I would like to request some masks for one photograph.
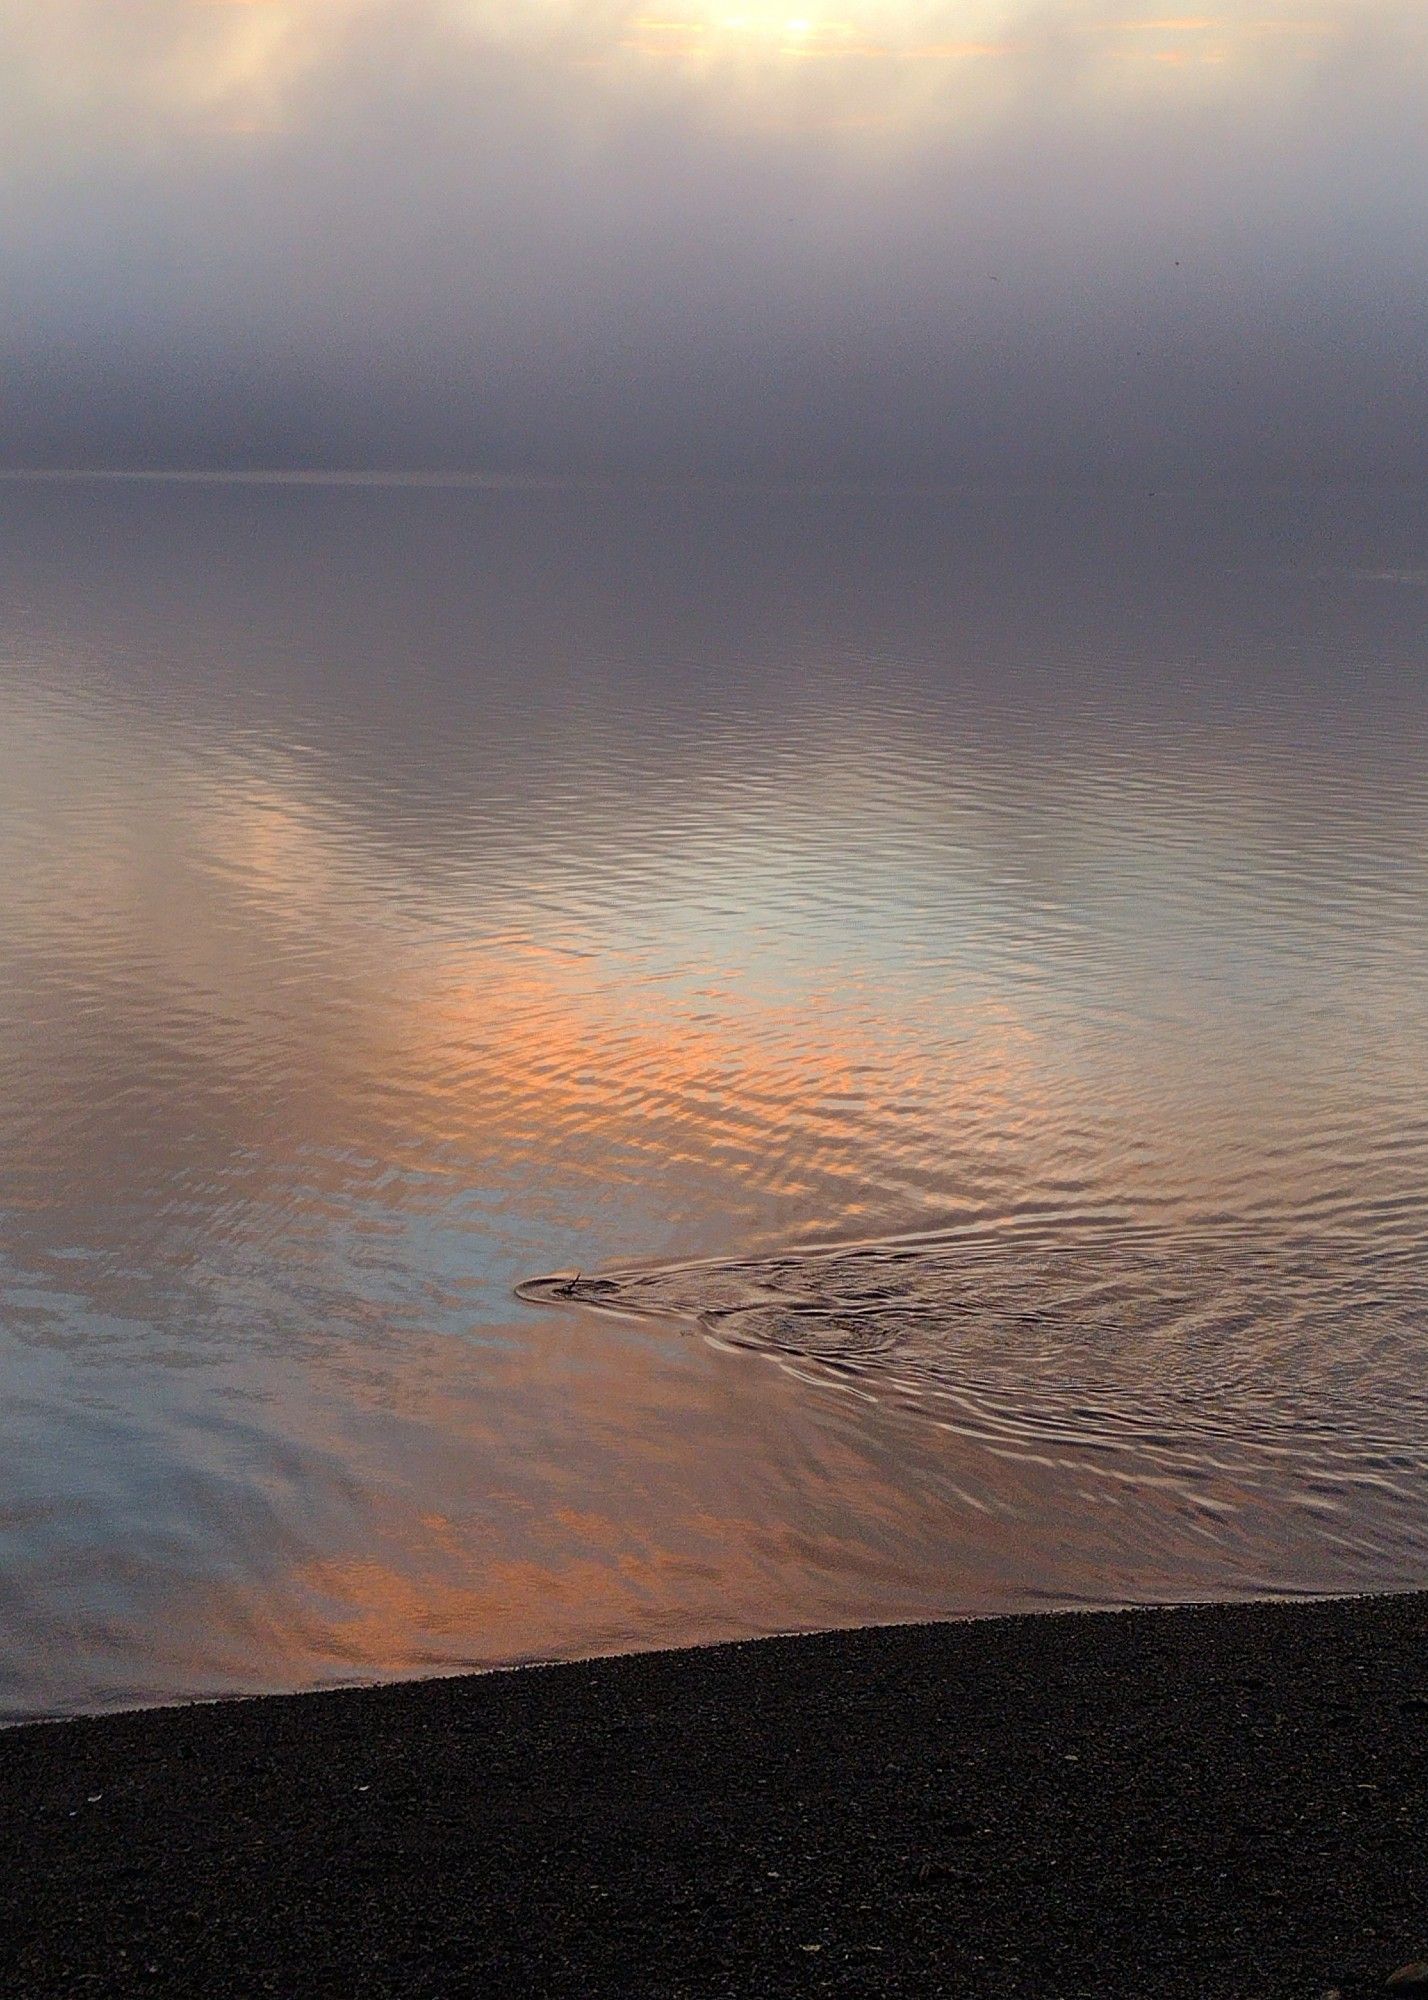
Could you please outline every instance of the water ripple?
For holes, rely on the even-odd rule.
[[[1124,1449],[1187,1473],[1227,1447],[1268,1457],[1312,1444],[1320,1454],[1318,1477],[1332,1483],[1391,1460],[1406,1495],[1428,1469],[1428,1288],[1419,1256],[1428,1198],[1419,1199],[1396,1255],[1374,1256],[1363,1235],[1333,1237],[1321,1231],[1276,1241],[1250,1229],[1203,1231],[1076,1222],[789,1250],[764,1257],[556,1275],[519,1284],[523,1300],[692,1324],[718,1343],[808,1360],[942,1424],[954,1406],[962,1423],[1013,1448]]]
[[[286,487],[86,487],[80,481],[0,493],[0,1713],[276,1685],[851,1620],[1134,1598],[1401,1585],[1428,1574],[1423,1272],[1428,1269],[1428,649],[1422,496],[799,498]],[[599,1275],[526,1289],[543,1313],[509,1303],[523,1274],[579,1264]]]

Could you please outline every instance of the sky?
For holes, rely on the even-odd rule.
[[[1417,477],[1428,435],[1428,14],[1421,0],[1106,0],[284,0],[0,0],[0,467],[351,468],[927,483],[1052,477]]]

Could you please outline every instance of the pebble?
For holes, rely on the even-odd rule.
[[[1418,1960],[1403,1965],[1388,1977],[1386,1984],[1389,1988],[1404,1990],[1421,1990],[1428,1991],[1428,1960]]]

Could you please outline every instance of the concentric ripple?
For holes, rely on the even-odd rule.
[[[1126,1448],[1180,1468],[1231,1445],[1269,1457],[1314,1446],[1324,1480],[1372,1469],[1406,1494],[1428,1473],[1428,1273],[1416,1256],[1368,1256],[1363,1240],[1322,1235],[1274,1241],[1260,1234],[1062,1225],[1053,1235],[1024,1227],[791,1250],[755,1259],[630,1268],[607,1274],[558,1274],[519,1285],[521,1298],[693,1325],[716,1342],[806,1360],[855,1381],[865,1392],[946,1423],[950,1414],[1011,1450]]]

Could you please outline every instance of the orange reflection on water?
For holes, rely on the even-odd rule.
[[[494,1363],[446,1342],[409,1347],[395,1370],[333,1420],[314,1380],[291,1379],[273,1419],[307,1461],[307,1484],[279,1538],[292,1557],[225,1585],[217,1576],[155,1607],[169,1683],[204,1690],[402,1674],[751,1635],[861,1619],[906,1619],[1056,1601],[1127,1602],[1143,1597],[1148,1553],[1166,1579],[1164,1595],[1252,1590],[1267,1547],[1282,1577],[1318,1578],[1325,1554],[1317,1522],[1281,1507],[1271,1487],[1226,1466],[1208,1513],[1195,1486],[1129,1461],[1114,1475],[1067,1444],[1038,1450],[885,1415],[870,1424],[868,1401],[803,1368],[720,1351],[669,1328],[655,1336],[580,1317],[529,1317],[519,1350]],[[323,1464],[343,1464],[342,1494],[324,1491]]]
[[[609,628],[572,609],[514,698],[506,640],[535,616],[523,597],[480,656],[473,605],[562,566],[510,548],[476,580],[461,565],[426,589],[425,518],[390,551],[416,580],[369,657],[343,582],[280,606],[283,674],[243,634],[283,565],[181,631],[140,632],[129,668],[0,674],[5,912],[0,928],[0,1215],[7,1397],[0,1399],[1,1514],[16,1529],[0,1700],[121,1699],[450,1666],[863,1619],[1126,1597],[1393,1583],[1422,1561],[1413,1341],[1421,1323],[1426,878],[1417,631],[1405,609],[1356,612],[1352,717],[1300,682],[1317,642],[1290,622],[1279,640],[1295,671],[1249,692],[1280,585],[1196,570],[1186,633],[1165,613],[1162,550],[1123,622],[1119,571],[1095,621],[1055,568],[997,556],[980,585],[949,560],[945,631],[879,634],[910,593],[855,568],[831,602],[874,606],[845,671],[827,665],[783,579],[747,618],[743,557],[701,631],[660,633],[631,664],[628,562],[608,562]],[[921,1376],[898,1385],[885,1357],[715,1347],[687,1327],[517,1311],[512,1286],[539,1271],[734,1254],[935,1232],[998,1246],[1005,1269],[955,1267],[931,1300]],[[449,611],[415,649],[433,672],[417,701],[380,644],[408,659],[429,599]],[[1205,1421],[1205,1387],[1263,1448],[1248,1466]],[[1086,1325],[1093,1299],[1106,1342],[1082,1353],[1064,1330]],[[1135,1232],[1164,1245],[1129,1287]],[[238,661],[249,696],[192,660]],[[740,617],[744,681],[719,680]],[[319,662],[288,704],[287,660]],[[1233,588],[1222,632],[1201,602]],[[1027,1277],[1036,1229],[1054,1251]]]

